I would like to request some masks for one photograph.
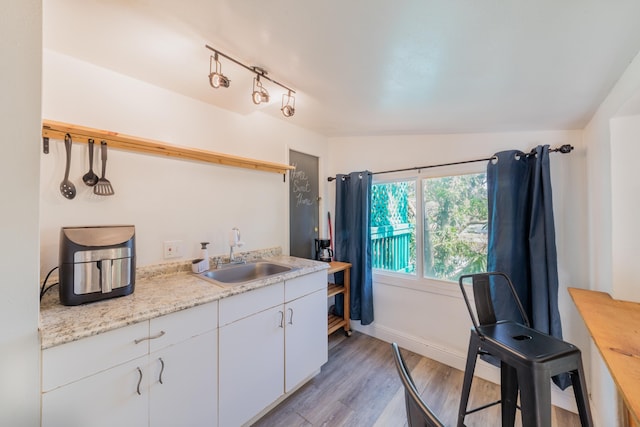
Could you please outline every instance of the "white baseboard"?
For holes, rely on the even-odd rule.
[[[387,342],[396,342],[400,347],[460,370],[464,371],[466,362],[466,354],[428,342],[418,337],[411,335],[380,325],[373,324],[365,326],[361,325],[359,321],[352,321],[351,325],[352,329]],[[556,386],[552,384],[552,404],[556,406],[572,412],[577,413],[577,408],[572,386],[563,391]],[[499,385],[500,377],[498,368],[478,359],[475,370],[475,375],[481,378]]]

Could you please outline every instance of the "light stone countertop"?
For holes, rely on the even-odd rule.
[[[130,295],[76,306],[65,306],[60,303],[56,289],[49,292],[41,301],[40,316],[40,325],[41,349],[45,349],[185,309],[217,300],[313,272],[328,269],[328,263],[280,255],[266,258],[266,260],[290,266],[294,270],[262,279],[256,280],[232,287],[224,288],[184,271],[167,274],[158,274],[140,278],[136,277],[135,291]]]

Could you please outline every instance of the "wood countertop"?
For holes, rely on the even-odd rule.
[[[608,368],[623,400],[627,409],[630,424],[640,426],[640,303],[616,300],[606,293],[574,288],[569,288],[569,292]]]

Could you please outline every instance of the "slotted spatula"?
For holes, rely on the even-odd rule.
[[[65,173],[64,178],[60,185],[60,189],[61,193],[65,198],[69,199],[73,199],[76,194],[76,189],[73,183],[69,179],[69,175],[71,158],[71,154],[72,142],[71,136],[68,132],[64,137],[66,156],[66,162]]]
[[[94,187],[94,194],[104,196],[114,195],[114,191],[112,186],[110,182],[105,178],[106,165],[107,157],[107,143],[103,140],[101,143],[102,174],[102,175]]]

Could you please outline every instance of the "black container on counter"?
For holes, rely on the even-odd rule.
[[[135,278],[135,227],[131,225],[110,226],[63,227],[60,232],[59,265],[60,272],[59,289],[60,302],[65,305],[77,305],[130,294],[134,292]]]

